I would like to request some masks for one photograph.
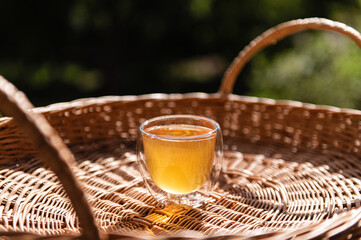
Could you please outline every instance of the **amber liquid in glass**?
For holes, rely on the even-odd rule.
[[[212,130],[209,128],[192,125],[166,125],[153,127],[143,130],[150,134],[160,137],[160,138],[151,137],[143,133],[144,153],[147,167],[151,177],[155,184],[163,190],[172,194],[186,194],[195,191],[205,184],[210,175],[213,163],[216,138],[216,133],[209,134]],[[206,136],[199,136],[206,134]],[[189,137],[195,137],[192,139]]]

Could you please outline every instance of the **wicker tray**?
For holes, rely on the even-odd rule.
[[[244,238],[259,239],[358,239],[361,235],[361,128],[361,111],[314,105],[299,102],[245,97],[231,94],[236,76],[250,57],[263,48],[292,33],[308,29],[318,29],[334,31],[350,37],[361,47],[361,34],[343,24],[324,19],[313,18],[287,22],[267,31],[250,43],[233,62],[225,74],[219,93],[159,94],[136,96],[113,96],[79,100],[51,105],[43,108],[33,108],[25,96],[6,80],[0,77],[0,111],[8,116],[0,119],[0,236],[29,239],[59,238],[110,239],[179,238],[207,238],[240,239]],[[139,124],[148,118],[167,114],[192,114],[203,115],[214,119],[220,123],[224,136],[225,157],[219,185],[206,203],[196,209],[178,205],[160,206],[145,189],[135,164],[135,140]]]

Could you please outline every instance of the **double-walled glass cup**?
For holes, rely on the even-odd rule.
[[[163,203],[174,202],[179,204],[196,205],[204,201],[217,183],[221,168],[221,163],[223,152],[222,134],[218,123],[211,119],[203,117],[190,115],[169,115],[154,118],[146,121],[140,126],[137,142],[137,158],[140,171],[146,186],[150,192],[159,202]]]

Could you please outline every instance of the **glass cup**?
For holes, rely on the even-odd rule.
[[[146,121],[140,126],[137,142],[137,159],[140,171],[146,186],[155,199],[159,202],[166,204],[172,202],[179,204],[193,205],[197,205],[204,201],[216,185],[221,169],[221,163],[223,152],[223,143],[221,131],[218,123],[211,119],[203,117],[190,115],[169,115],[154,118]]]

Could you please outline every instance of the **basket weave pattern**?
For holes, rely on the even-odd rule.
[[[75,156],[74,161],[67,161],[85,193],[97,226],[102,235],[113,239],[148,237],[154,235],[169,238],[181,235],[189,238],[220,235],[232,238],[252,237],[256,239],[312,238],[359,236],[361,185],[361,112],[289,101],[279,101],[226,94],[232,87],[229,82],[222,85],[220,93],[162,94],[84,99],[28,110],[32,114],[42,114]],[[192,114],[205,116],[216,120],[222,128],[225,152],[221,177],[218,187],[201,207],[194,208],[178,205],[161,206],[151,196],[144,186],[136,166],[135,143],[138,126],[148,118],[169,114]],[[82,226],[85,230],[87,225],[79,221],[72,203],[57,176],[40,159],[33,140],[21,131],[13,118],[5,117],[0,119],[0,186],[0,230],[2,235],[26,236],[33,238],[59,234],[69,238],[78,237]],[[231,69],[226,74],[231,75],[240,71]],[[240,57],[231,67],[237,66]]]

